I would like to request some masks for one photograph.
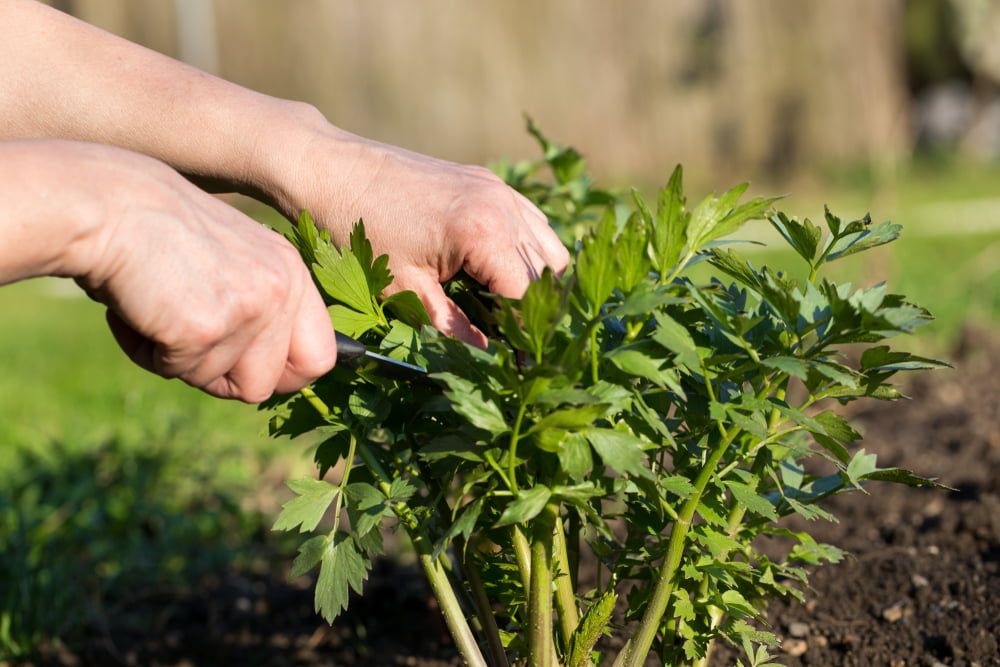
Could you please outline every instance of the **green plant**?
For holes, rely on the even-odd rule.
[[[636,667],[654,650],[664,665],[701,664],[718,637],[746,647],[746,665],[765,666],[776,638],[757,622],[768,597],[800,596],[808,565],[840,560],[842,551],[782,526],[781,517],[795,513],[810,519],[832,519],[820,501],[877,479],[929,487],[936,483],[899,469],[877,469],[875,455],[851,448],[861,436],[832,407],[862,398],[893,400],[902,396],[888,381],[898,371],[941,366],[941,362],[891,350],[881,341],[929,321],[929,314],[879,285],[865,289],[831,283],[820,275],[825,263],[895,240],[899,226],[825,216],[825,228],[772,211],[773,199],[755,198],[740,204],[746,184],[687,207],[678,166],[652,208],[635,192],[629,204],[606,192],[592,193],[580,154],[551,143],[532,128],[544,151],[544,160],[502,168],[503,176],[542,205],[576,250],[572,267],[561,277],[546,271],[518,301],[479,293],[464,280],[451,286],[492,340],[488,351],[477,350],[435,333],[413,294],[380,301],[378,294],[391,280],[384,258],[375,258],[359,223],[347,249],[337,251],[304,213],[292,237],[328,298],[335,325],[389,355],[429,368],[429,380],[420,389],[365,369],[338,368],[301,394],[271,400],[273,435],[324,434],[315,454],[320,478],[291,482],[295,496],[280,513],[274,528],[312,532],[327,515],[333,524],[301,545],[293,577],[319,566],[315,608],[330,622],[347,606],[350,588],[360,593],[372,557],[380,552],[382,527],[394,520],[409,536],[459,649],[469,665],[589,665],[602,660],[601,637],[620,627],[628,639],[613,664]],[[809,267],[809,280],[801,285],[722,246],[745,221],[766,218]],[[697,285],[684,275],[687,268],[705,260],[726,279]],[[784,558],[771,558],[755,548],[760,535],[787,542]],[[335,464],[344,466],[339,483],[321,479]],[[554,181],[536,180],[543,166],[551,167]]]

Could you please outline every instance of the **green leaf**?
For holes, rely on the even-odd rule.
[[[647,379],[659,386],[665,386],[664,373],[661,369],[666,359],[655,358],[646,352],[646,346],[640,345],[619,347],[607,354],[607,359],[613,364],[627,374]]]
[[[340,304],[335,304],[328,309],[333,323],[334,329],[353,338],[359,337],[379,324],[378,316],[371,312],[359,312]]]
[[[774,506],[770,501],[758,494],[755,488],[749,485],[740,483],[733,481],[726,481],[722,483],[728,487],[739,504],[750,511],[776,522],[779,518]]]
[[[314,530],[325,513],[340,491],[339,487],[322,480],[310,478],[288,481],[288,485],[298,496],[285,503],[274,524],[272,530],[279,530],[286,531],[299,527],[299,532],[308,532]]]
[[[778,356],[761,360],[762,364],[768,367],[777,369],[789,375],[805,380],[808,378],[809,364],[804,360],[795,357],[783,356]]]
[[[591,471],[593,467],[593,461],[590,446],[586,438],[578,433],[569,433],[562,441],[557,453],[561,469],[574,481],[582,481]]]
[[[538,484],[529,489],[520,491],[514,501],[510,503],[501,515],[494,527],[500,527],[529,521],[540,513],[551,496],[551,491],[547,486]]]
[[[656,217],[650,219],[652,226],[650,244],[655,268],[663,279],[670,274],[679,260],[687,239],[686,231],[691,218],[685,210],[686,200],[683,194],[683,168],[677,164],[666,186],[659,192]],[[640,204],[641,200],[636,194],[636,203]]]
[[[669,316],[664,313],[657,313],[655,317],[657,326],[652,335],[652,339],[677,356],[677,361],[691,370],[700,371],[701,363],[694,340],[685,327]]]
[[[523,322],[523,328],[531,344],[531,348],[536,360],[541,360],[545,346],[555,330],[556,325],[563,316],[565,297],[557,278],[550,269],[546,268],[542,275],[530,283],[520,303],[520,312]]]
[[[731,589],[724,591],[721,595],[722,607],[731,613],[752,617],[756,617],[761,614],[753,605],[749,603],[739,591]]]
[[[687,498],[697,490],[694,486],[686,477],[678,475],[670,475],[659,479],[658,480],[659,485],[665,490],[682,498]]]
[[[592,315],[596,313],[615,287],[615,265],[613,241],[617,226],[614,209],[609,208],[591,233],[584,237],[581,249],[576,257],[575,268],[580,291],[590,305]]]
[[[615,243],[614,261],[617,286],[627,294],[647,279],[650,268],[647,251],[649,229],[646,220],[637,213],[633,213],[628,219]]]
[[[831,261],[876,247],[893,241],[899,237],[901,230],[901,225],[888,222],[884,222],[872,228],[845,235],[833,242],[826,256],[826,261]]]
[[[383,307],[387,309],[397,318],[415,329],[419,330],[422,326],[431,324],[430,318],[423,304],[415,292],[408,290],[404,290],[393,294],[382,302]]]
[[[371,564],[358,550],[353,540],[347,534],[337,533],[328,540],[322,554],[320,574],[316,584],[315,597],[315,610],[331,625],[334,620],[347,606],[351,589],[360,594]]]
[[[358,537],[362,537],[379,525],[383,519],[393,514],[387,504],[385,495],[380,491],[370,484],[363,482],[356,482],[348,485],[344,491],[348,501],[347,507],[354,534]]]
[[[365,272],[357,258],[347,248],[340,252],[331,246],[323,253],[322,248],[317,250],[317,262],[313,267],[313,274],[323,291],[331,298],[358,312],[373,315],[375,312],[372,297]]]
[[[951,488],[938,482],[933,478],[926,478],[916,475],[908,470],[897,468],[883,468],[861,475],[860,479],[865,480],[890,482],[914,487],[947,489]]]
[[[480,497],[465,506],[460,512],[459,516],[440,540],[435,547],[433,554],[436,559],[444,549],[448,549],[449,544],[461,534],[467,542],[470,537],[475,527],[484,505],[485,497]]]
[[[628,474],[646,477],[651,477],[651,473],[645,466],[644,443],[636,437],[626,432],[611,429],[593,428],[582,432],[601,458],[605,465],[622,474]]]
[[[608,631],[611,618],[617,599],[617,594],[613,591],[608,591],[592,603],[582,617],[576,629],[570,639],[566,663],[568,667],[591,667],[591,651],[601,635]]]
[[[559,410],[547,414],[529,428],[526,434],[532,434],[552,429],[574,431],[593,426],[594,422],[604,416],[609,409],[609,405],[605,403],[593,403]]]
[[[822,230],[807,219],[801,222],[793,218],[788,218],[784,213],[778,212],[769,218],[770,223],[777,230],[799,255],[811,264],[816,256],[822,234]]]
[[[444,393],[450,401],[456,412],[466,418],[472,425],[489,432],[496,437],[508,431],[508,426],[500,409],[493,400],[486,398],[481,390],[471,382],[451,373],[437,373],[430,376],[436,379],[444,381],[451,390]]]
[[[377,387],[369,385],[360,385],[351,394],[348,400],[349,411],[364,424],[371,426],[380,423],[388,416],[391,407],[388,399]]]
[[[320,563],[323,553],[325,549],[328,536],[320,535],[311,538],[307,540],[298,547],[299,554],[293,562],[288,579],[295,579],[307,573]]]
[[[349,240],[349,245],[351,252],[357,259],[365,275],[368,286],[369,294],[377,296],[392,283],[393,277],[388,268],[389,256],[384,254],[374,258],[371,244],[367,238],[364,227],[363,221],[359,220],[353,227]]]

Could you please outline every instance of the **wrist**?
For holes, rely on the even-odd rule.
[[[334,207],[341,194],[349,191],[351,181],[370,142],[334,126],[315,107],[303,103],[280,100],[278,108],[263,127],[260,137],[255,143],[250,171],[253,175],[255,189],[264,194],[267,201],[293,221],[303,209],[316,213],[313,207],[321,205],[326,209]],[[323,192],[324,202],[314,201],[318,192]],[[339,230],[331,230],[337,237]]]
[[[103,193],[104,189],[92,176],[94,168],[104,164],[108,158],[103,147],[64,141],[28,140],[0,142],[0,189],[5,206],[0,218],[8,252],[0,252],[0,284],[27,278],[48,275],[77,278],[84,276],[89,269],[89,249],[105,224],[108,199]]]

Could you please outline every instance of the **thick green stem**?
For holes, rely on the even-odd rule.
[[[590,343],[591,363],[591,378],[593,383],[595,384],[600,380],[599,371],[599,355],[600,351],[598,347],[597,334],[597,327],[595,326],[591,328],[589,336]]]
[[[429,544],[418,535],[412,540],[418,552],[421,566],[431,585],[434,594],[440,606],[447,625],[458,650],[470,667],[488,667],[475,638],[462,611],[447,574],[438,560],[433,557]]]
[[[719,441],[710,454],[694,483],[695,490],[684,504],[675,523],[668,542],[668,550],[661,567],[656,585],[637,632],[626,644],[615,660],[614,667],[641,667],[653,643],[666,610],[675,584],[675,576],[683,555],[687,535],[703,493],[714,473],[716,468],[732,441],[739,432],[738,427],[732,427]]]
[[[552,632],[552,566],[551,559],[555,522],[558,515],[558,507],[555,503],[547,505],[532,523],[530,588],[529,597],[528,644],[529,648],[528,667],[556,667],[553,660],[554,652]]]
[[[568,649],[571,638],[579,623],[579,611],[570,574],[566,540],[561,519],[557,514],[555,524],[553,543],[553,556],[555,569],[558,574],[555,580],[556,587],[555,600],[556,609],[558,613],[560,634],[564,650]]]
[[[509,667],[509,665],[494,614],[479,573],[479,566],[473,555],[475,543],[469,545],[465,558],[464,567],[465,576],[473,596],[476,610],[486,638],[490,656],[490,663],[496,667]]]
[[[516,560],[523,588],[527,597],[530,598],[530,587],[531,555],[529,542],[523,532],[518,525],[514,525],[511,530],[512,540]]]

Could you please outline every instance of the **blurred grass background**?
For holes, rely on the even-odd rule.
[[[945,357],[965,325],[994,330],[1000,317],[1000,84],[998,11],[986,0],[817,0],[630,2],[473,3],[304,0],[294,3],[229,0],[53,0],[49,3],[142,43],[272,94],[309,100],[349,130],[467,163],[536,155],[520,116],[526,110],[553,139],[582,149],[601,185],[656,189],[676,162],[685,162],[690,199],[750,177],[756,194],[791,192],[781,208],[801,217],[821,219],[824,202],[842,217],[891,218],[905,227],[898,243],[831,265],[838,278],[869,284],[884,280],[940,318],[910,344]],[[269,441],[264,435],[266,417],[248,406],[211,400],[177,382],[163,382],[130,365],[105,329],[102,310],[67,281],[44,279],[0,288],[0,660],[91,626],[105,612],[103,602],[131,589],[163,585],[196,587],[199,575],[230,566],[280,570],[292,554],[266,532],[284,498],[283,480],[310,471],[308,444]],[[756,261],[796,272],[791,252],[756,250]],[[777,242],[765,222],[740,236]],[[274,212],[249,205],[252,214],[273,223]]]

